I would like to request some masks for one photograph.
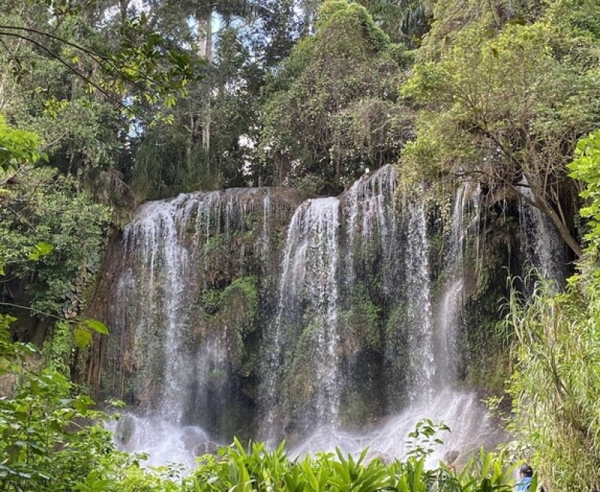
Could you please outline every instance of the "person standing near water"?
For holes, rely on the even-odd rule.
[[[515,492],[529,492],[530,490],[533,474],[533,469],[529,465],[525,464],[519,468],[520,481],[515,485]]]

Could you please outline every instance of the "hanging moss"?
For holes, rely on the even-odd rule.
[[[221,298],[221,294],[218,290],[210,289],[201,293],[198,303],[200,307],[206,315],[211,316],[216,314],[220,308]]]
[[[362,284],[358,283],[351,298],[350,308],[341,313],[339,323],[339,331],[342,355],[347,356],[351,356],[356,354],[362,350],[380,350],[382,346],[381,333],[379,327],[381,308],[373,303],[373,301],[368,297],[366,289]]]
[[[280,388],[284,396],[282,412],[286,420],[301,427],[306,419],[312,414],[311,410],[315,403],[315,398],[320,382],[316,372],[316,355],[318,348],[318,342],[315,336],[320,330],[321,325],[325,322],[322,316],[314,316],[311,321],[303,330],[295,346],[286,348],[294,352],[285,355],[284,360],[288,361],[282,369],[285,375]]]
[[[258,312],[259,296],[256,277],[243,277],[238,279],[237,279],[223,291],[220,297],[220,307],[222,308],[227,306],[231,301],[235,301],[235,298],[241,294],[245,299],[247,310],[247,317],[253,321],[256,317]]]
[[[197,303],[207,317],[208,324],[204,327],[205,333],[200,334],[202,339],[215,332],[224,333],[227,338],[229,361],[236,370],[240,367],[247,352],[245,345],[247,335],[256,329],[256,325],[259,308],[258,278],[251,276],[237,278],[229,285],[222,290],[214,289],[209,289],[201,293]]]
[[[471,244],[469,248],[470,256],[465,259],[465,290],[466,296],[463,314],[463,327],[458,339],[459,367],[459,377],[470,384],[501,392],[509,373],[508,358],[509,337],[503,323],[498,321],[503,319],[502,311],[508,295],[507,277],[512,274],[521,274],[520,270],[523,262],[516,246],[506,242],[506,234],[499,232],[495,234],[488,234],[485,250],[477,258],[473,257],[475,249]],[[491,229],[499,231],[513,229],[512,237],[516,237],[515,228],[519,226],[510,217],[502,216],[497,218],[489,217]]]

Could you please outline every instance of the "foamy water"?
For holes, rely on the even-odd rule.
[[[379,457],[386,461],[406,458],[413,447],[407,444],[408,437],[421,419],[428,418],[438,425],[443,423],[450,427],[451,432],[440,431],[434,436],[444,442],[440,445],[436,445],[427,462],[432,468],[450,452],[458,453],[458,462],[463,463],[482,447],[490,449],[509,439],[508,435],[492,417],[475,393],[446,389],[431,401],[418,404],[397,415],[390,416],[363,432],[353,432],[336,427],[322,426],[306,439],[287,450],[291,458],[322,452],[333,452],[338,447],[343,452],[358,455],[367,447],[369,457]],[[216,451],[217,446],[200,427],[178,427],[156,419],[145,419],[126,414],[113,428],[118,447],[126,451],[147,453],[150,457],[144,464],[152,467],[176,462],[189,471],[194,469],[196,456]]]

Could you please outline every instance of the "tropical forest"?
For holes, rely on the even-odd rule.
[[[594,0],[0,0],[0,492],[592,492],[600,490],[600,1]]]

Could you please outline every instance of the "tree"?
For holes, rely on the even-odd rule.
[[[8,125],[4,116],[0,113],[0,169],[6,173],[17,170],[23,165],[36,162],[41,158],[47,159],[47,156],[40,151],[41,142],[39,136],[32,132],[17,129]],[[7,185],[5,181],[1,186]]]
[[[269,0],[261,2],[218,2],[214,4],[215,15],[221,19],[219,31],[213,35],[212,62],[203,67],[203,80],[187,85],[187,96],[179,98],[177,106],[169,108],[155,108],[168,116],[169,121],[142,127],[133,140],[134,162],[131,171],[125,174],[138,198],[168,196],[178,192],[234,186],[246,186],[259,181],[249,171],[257,160],[254,148],[260,131],[259,114],[264,96],[263,87],[267,78],[279,62],[286,57],[299,33],[300,27],[291,0],[278,1]],[[189,38],[196,44],[197,40],[194,24],[188,25],[184,18],[202,7],[201,2],[162,2],[152,15],[160,29],[182,39]]]
[[[566,294],[558,294],[546,286],[538,284],[531,297],[525,301],[513,291],[511,302],[511,313],[508,319],[517,339],[513,347],[514,369],[508,385],[508,391],[512,399],[513,410],[508,429],[518,440],[522,454],[519,458],[527,458],[540,473],[542,480],[551,491],[593,490],[599,486],[600,450],[598,413],[600,397],[600,385],[597,370],[600,359],[599,306],[596,285],[591,285],[590,280],[597,275],[597,267],[594,272],[584,273],[578,278],[573,278]]]
[[[33,168],[33,164],[46,156],[39,151],[41,140],[36,134],[11,127],[0,115],[0,304],[2,311],[20,314],[23,322],[19,338],[42,342],[46,339],[47,329],[55,320],[77,323],[85,304],[86,291],[92,283],[99,264],[106,226],[110,216],[107,207],[93,203],[88,193],[78,192],[76,179],[58,174],[55,169],[47,167]],[[80,340],[90,333],[86,324],[79,329]],[[92,326],[107,331],[100,323]]]
[[[128,11],[127,6],[129,2],[121,2],[121,21],[117,43],[100,43],[97,37],[91,45],[84,43],[83,36],[72,36],[73,31],[78,29],[87,34],[104,22],[102,14],[106,15],[106,7],[98,9],[93,6],[72,5],[65,0],[53,1],[30,0],[20,11],[11,1],[3,14],[9,17],[0,24],[0,37],[3,46],[16,69],[22,68],[16,47],[8,45],[10,40],[24,43],[42,55],[56,61],[81,81],[86,83],[90,91],[96,91],[127,112],[131,111],[122,99],[128,84],[145,92],[145,97],[157,100],[183,88],[195,74],[189,56],[181,50],[168,49],[166,42],[150,27],[147,16],[143,12],[139,16],[123,17]],[[52,9],[43,9],[49,3]]]
[[[575,151],[576,157],[568,166],[571,171],[570,176],[585,183],[586,187],[580,194],[586,201],[585,205],[580,211],[581,216],[588,219],[589,232],[585,235],[585,239],[589,242],[588,247],[590,253],[597,251],[600,246],[600,130],[597,130],[588,136],[579,140]]]
[[[410,133],[410,114],[404,107],[396,105],[396,87],[402,76],[401,65],[407,62],[406,52],[403,47],[391,44],[388,37],[375,23],[365,8],[360,5],[343,1],[326,1],[320,9],[314,36],[303,38],[266,87],[270,97],[264,108],[264,123],[260,145],[264,168],[256,171],[264,182],[277,184],[286,183],[301,186],[303,181],[313,193],[338,192],[369,167],[376,168],[394,159],[402,143],[402,137]]]
[[[102,219],[103,207],[91,204],[85,194],[78,194],[64,176],[57,179],[52,169],[33,170],[31,166],[45,155],[39,151],[41,139],[34,133],[14,128],[0,114],[0,307],[0,381],[3,387],[0,402],[0,426],[2,433],[0,444],[0,486],[2,490],[18,492],[34,489],[50,491],[75,490],[114,490],[110,481],[140,483],[145,477],[146,490],[175,490],[174,484],[157,476],[141,474],[137,463],[123,453],[116,452],[109,431],[99,423],[107,419],[107,415],[92,409],[93,401],[84,394],[77,394],[75,387],[67,377],[73,341],[85,347],[92,338],[92,332],[109,333],[101,322],[87,319],[75,320],[78,313],[62,309],[83,292],[68,287],[71,279],[89,275],[94,270],[92,253],[97,252],[99,243],[85,240],[86,234]],[[31,345],[13,341],[15,330],[10,325],[16,322],[16,317],[4,313],[15,308],[46,318],[58,319],[53,349],[46,352],[47,360]],[[27,292],[33,301],[17,306],[18,282],[27,279],[28,287],[36,286],[36,290]],[[38,240],[42,237],[53,241],[54,245]],[[55,304],[43,305],[43,299]],[[131,490],[129,485],[119,490]]]
[[[148,123],[148,106],[169,107],[175,103],[177,95],[185,94],[187,85],[197,78],[198,58],[154,31],[148,16],[129,8],[129,2],[119,2],[126,17],[109,15],[112,2],[47,2],[40,0],[30,0],[26,2],[5,2],[0,18],[0,48],[2,91],[0,110],[11,122],[40,134],[50,164],[65,173],[75,175],[85,187],[94,191],[96,198],[123,204],[123,195],[127,196],[127,188],[122,181],[120,171],[127,166],[130,158],[129,136],[132,128]],[[162,113],[154,111],[151,116],[155,119],[162,117]]]
[[[555,0],[535,23],[523,24],[520,17],[495,28],[498,18],[496,11],[468,24],[453,36],[452,44],[425,51],[425,59],[416,65],[412,77],[403,88],[403,94],[423,105],[418,124],[418,138],[408,146],[404,161],[408,173],[410,168],[422,176],[425,169],[432,176],[452,174],[480,183],[498,196],[515,196],[541,210],[552,222],[565,242],[578,257],[582,254],[573,225],[575,188],[567,178],[566,168],[576,140],[595,126],[600,115],[599,97],[600,93],[599,72],[596,65],[598,37],[582,20],[572,18],[567,0]],[[596,2],[586,2],[586,19],[590,20],[600,13]]]

